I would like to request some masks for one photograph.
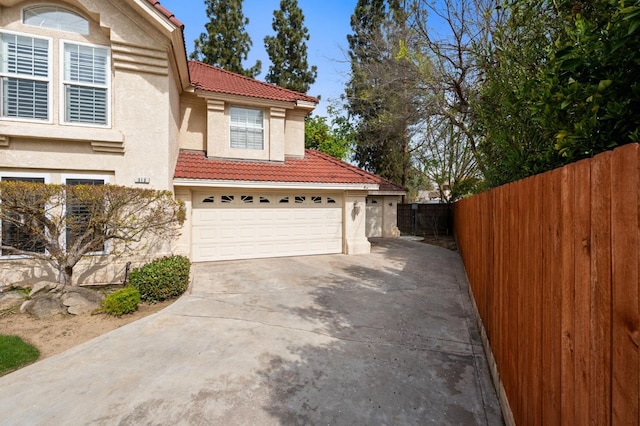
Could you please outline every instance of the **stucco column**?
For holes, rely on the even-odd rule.
[[[346,192],[344,198],[343,214],[344,244],[344,253],[349,255],[356,254],[365,254],[370,253],[370,244],[366,236],[366,205],[365,201],[367,192]]]
[[[277,108],[273,107],[270,109],[269,132],[269,161],[278,161],[283,162],[285,159],[285,122],[286,110],[283,108]]]
[[[228,129],[227,120],[225,114],[225,103],[219,100],[207,99],[207,126],[206,155],[212,157],[223,156],[223,151],[228,145],[228,134],[229,132],[224,129]]]
[[[399,201],[400,196],[385,196],[383,199],[382,237],[387,238],[395,238],[400,236],[400,231],[397,225],[397,205]]]
[[[192,191],[187,188],[178,188],[174,190],[176,199],[183,201],[185,205],[185,221],[181,230],[181,234],[174,243],[174,250],[176,254],[183,255],[191,259],[191,246],[192,240],[191,236],[192,224]]]

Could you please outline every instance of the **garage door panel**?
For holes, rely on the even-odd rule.
[[[342,209],[339,195],[331,197],[338,202],[330,204],[311,203],[312,197],[308,195],[305,203],[273,204],[260,203],[232,204],[194,203],[192,240],[194,261],[209,261],[297,255],[335,253],[342,253]],[[288,196],[291,201],[295,197],[290,194],[269,198],[280,199]],[[253,194],[254,201],[260,199],[261,194]],[[214,194],[214,199],[221,200],[221,194]],[[235,200],[241,200],[241,195],[235,194]]]

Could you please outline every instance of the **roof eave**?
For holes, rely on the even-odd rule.
[[[252,106],[268,107],[275,107],[289,109],[293,109],[296,105],[292,102],[245,95],[233,94],[222,92],[203,89],[196,87],[194,91],[197,96],[206,99],[212,99],[235,103],[240,103]]]
[[[407,194],[407,191],[394,191],[376,190],[372,190],[374,191],[369,191],[369,195],[384,196],[402,196]]]
[[[303,100],[299,100],[296,102],[296,106],[298,106],[299,108],[308,109],[309,111],[314,110],[318,103],[316,102],[307,101]]]
[[[358,191],[376,191],[380,186],[376,184],[366,183],[337,183],[315,182],[287,182],[265,181],[249,181],[227,180],[175,178],[173,181],[174,187],[225,188],[267,189],[307,190],[335,190]]]
[[[180,21],[175,18],[170,18],[152,4],[147,0],[134,0],[133,3],[142,13],[146,12],[147,16],[154,18],[149,20],[151,24],[165,35],[170,41],[179,80],[183,90],[185,90],[191,85],[189,75],[187,56],[183,30],[184,26]]]

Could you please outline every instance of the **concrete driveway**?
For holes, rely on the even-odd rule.
[[[374,241],[371,254],[356,256],[334,255],[225,262],[194,265],[194,282],[188,294],[164,310],[53,357],[0,378],[0,425],[154,424],[158,425],[279,425],[284,424],[387,425],[501,425],[502,421],[467,295],[467,283],[458,253],[416,242],[399,239]]]

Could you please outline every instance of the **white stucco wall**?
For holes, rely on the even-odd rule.
[[[290,103],[247,98],[231,97],[221,94],[196,91],[196,93],[182,93],[180,111],[182,123],[178,138],[182,149],[205,150],[208,157],[232,159],[242,159],[283,162],[288,157],[304,157],[304,119],[308,113],[308,109],[296,108]],[[250,149],[235,149],[230,147],[230,108],[233,106],[259,109],[263,111],[264,125],[264,146],[262,150]]]
[[[344,247],[343,252],[350,255],[357,254],[365,254],[370,252],[371,245],[366,236],[366,206],[365,202],[367,193],[364,191],[347,191],[344,197],[343,219]]]
[[[173,63],[171,41],[156,28],[127,1],[81,0],[47,2],[28,1],[9,7],[5,1],[0,12],[0,28],[20,34],[49,37],[52,41],[50,58],[52,64],[50,122],[41,122],[0,118],[0,174],[17,173],[47,176],[50,183],[63,183],[65,176],[81,177],[85,176],[104,177],[112,184],[155,189],[172,190],[173,172],[178,152],[179,123],[181,118],[180,99],[182,90]],[[61,78],[60,74],[61,40],[65,40],[108,47],[111,55],[110,83],[110,120],[107,126],[74,125],[61,123],[60,114]],[[37,4],[54,4],[67,7],[90,20],[90,35],[84,35],[24,25],[21,20],[23,7]],[[83,282],[105,282],[118,281],[126,259],[107,262],[101,266],[96,258],[88,257],[76,275]],[[0,270],[5,278],[12,267],[13,277],[41,279],[27,260],[17,265],[14,260],[0,259]],[[168,251],[159,246],[149,255],[154,257]]]
[[[395,195],[369,195],[367,198],[368,206],[372,207],[367,209],[367,217],[366,221],[368,230],[367,231],[368,237],[396,238],[400,236],[400,232],[397,226],[397,204],[400,202],[401,196]]]

